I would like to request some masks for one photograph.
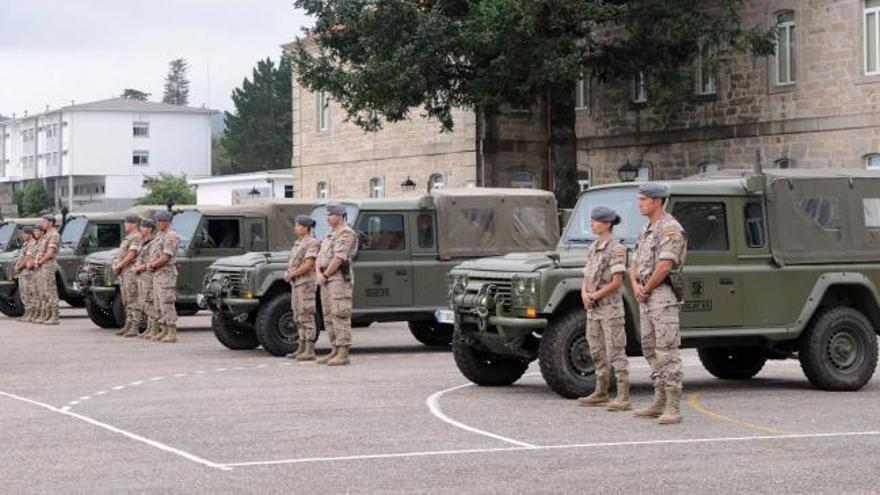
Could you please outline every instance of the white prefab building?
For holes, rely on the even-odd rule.
[[[293,180],[293,169],[281,169],[269,171],[191,179],[187,182],[195,189],[198,205],[235,205],[258,200],[292,198],[294,197]]]
[[[33,180],[43,180],[55,207],[67,206],[72,210],[102,206],[110,209],[126,206],[145,193],[144,185],[145,177],[164,173],[194,177],[209,176],[211,167],[211,111],[206,109],[118,98],[74,105],[33,115],[0,122],[0,188],[5,188],[7,193]]]

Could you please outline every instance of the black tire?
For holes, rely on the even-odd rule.
[[[870,321],[862,312],[850,307],[837,307],[824,310],[815,317],[809,328],[802,337],[799,358],[803,372],[811,383],[819,389],[833,391],[853,391],[861,389],[872,377],[877,364],[878,355],[877,336]]]
[[[115,322],[114,328],[121,328],[125,325],[126,321],[126,310],[121,298],[121,295],[118,290],[114,295],[111,308],[112,310],[112,316]]]
[[[261,345],[258,339],[253,326],[248,323],[243,323],[226,318],[213,311],[211,320],[212,328],[215,336],[219,342],[229,349],[234,350],[250,350],[255,349]]]
[[[111,312],[102,308],[96,303],[92,297],[87,297],[85,300],[85,306],[88,316],[95,324],[101,328],[118,328],[116,320]]]
[[[452,342],[454,330],[454,325],[446,324],[423,322],[419,322],[409,321],[408,325],[411,333],[417,341],[427,346],[440,347],[448,346]]]
[[[595,389],[595,371],[586,337],[586,313],[581,309],[574,309],[553,320],[543,334],[539,351],[539,361],[541,373],[549,387],[559,395],[571,399],[589,395]]]
[[[201,309],[197,306],[181,306],[176,308],[177,315],[183,317],[193,316],[197,314]]]
[[[702,347],[697,350],[699,358],[704,368],[715,377],[726,380],[747,380],[752,378],[760,372],[767,360],[767,354],[759,347]]]
[[[25,309],[20,297],[18,288],[16,287],[9,298],[4,298],[0,297],[0,313],[11,318],[15,318],[23,316]]]
[[[453,341],[453,355],[455,363],[462,374],[470,381],[481,386],[505,386],[513,384],[522,377],[528,367],[528,363],[521,360],[491,353],[476,348],[464,341],[456,332]]]
[[[85,306],[85,298],[81,296],[72,296],[68,295],[62,298],[66,303],[72,307],[77,308],[81,308]]]
[[[275,356],[284,356],[296,350],[298,337],[298,332],[293,319],[293,313],[291,307],[291,294],[287,292],[280,292],[275,295],[258,309],[256,324],[256,334],[260,344],[266,351]]]

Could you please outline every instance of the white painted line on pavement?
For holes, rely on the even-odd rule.
[[[99,421],[92,418],[75,413],[40,402],[16,395],[0,391],[0,395],[34,405],[59,414],[77,419],[95,426],[120,435],[155,448],[178,456],[199,464],[209,467],[222,470],[231,471],[231,467],[210,461],[162,443]]]
[[[588,449],[641,446],[676,445],[723,443],[762,441],[812,439],[880,436],[880,431],[865,431],[861,432],[852,432],[776,435],[741,437],[727,437],[632,441],[538,446],[451,450],[406,452],[400,453],[359,455],[332,457],[324,457],[302,458],[232,463],[226,463],[221,465],[229,468],[276,465],[380,459],[406,458],[491,453]]]

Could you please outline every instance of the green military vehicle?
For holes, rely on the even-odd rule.
[[[223,206],[192,206],[175,208],[172,227],[179,236],[180,244],[177,256],[178,278],[177,311],[181,315],[192,315],[199,311],[196,299],[208,266],[219,258],[240,255],[253,251],[266,251],[270,249],[283,249],[293,244],[293,235],[288,218],[298,214],[307,213],[314,207],[314,201],[255,202],[243,205]],[[79,269],[78,282],[84,295],[89,315],[93,322],[101,328],[119,328],[124,325],[125,312],[121,298],[118,280],[112,271],[112,264],[118,253],[119,240],[113,250],[97,253],[86,258]]]
[[[516,251],[544,251],[556,245],[559,229],[555,198],[549,192],[519,189],[483,189],[437,190],[428,195],[392,198],[339,201],[347,210],[349,220],[359,234],[359,252],[353,263],[354,293],[352,322],[354,326],[366,326],[374,322],[407,321],[414,338],[428,345],[448,345],[452,336],[452,325],[437,323],[436,312],[445,308],[448,295],[445,282],[449,270],[464,260]],[[298,334],[292,319],[290,286],[282,280],[289,253],[285,252],[257,253],[219,260],[210,268],[203,293],[205,305],[214,311],[215,332],[220,342],[232,349],[252,349],[260,345],[271,354],[281,356],[294,351]],[[325,205],[320,205],[310,214],[317,222],[314,235],[321,240],[328,231]],[[322,326],[320,308],[317,322]]]
[[[872,377],[877,361],[877,336],[880,320],[880,176],[866,171],[758,171],[668,182],[672,197],[666,206],[685,228],[690,252],[683,272],[685,292],[681,316],[682,345],[697,348],[702,365],[720,379],[749,379],[758,373],[768,359],[798,358],[808,381],[823,390],[857,390]],[[519,380],[531,361],[538,359],[545,382],[558,394],[571,398],[588,395],[594,387],[594,370],[585,336],[586,317],[579,293],[587,246],[595,239],[589,228],[589,212],[599,204],[617,209],[623,220],[613,234],[632,247],[645,221],[639,214],[636,199],[636,183],[595,187],[582,194],[555,253],[515,254],[464,263],[450,273],[451,321],[455,321],[454,358],[461,372],[474,383],[491,386],[507,385]],[[627,287],[625,291],[627,354],[640,355],[638,305]]]

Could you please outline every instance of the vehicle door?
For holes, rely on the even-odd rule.
[[[447,281],[448,273],[460,260],[455,261],[449,260],[443,261],[439,260],[435,212],[431,211],[411,212],[409,218],[410,232],[414,232],[414,241],[412,246],[413,284],[413,308],[421,307],[434,309],[446,307],[448,295],[447,291],[448,287]]]
[[[413,269],[409,248],[413,240],[409,237],[407,228],[408,215],[402,212],[362,211],[354,228],[358,231],[359,245],[355,266],[354,308],[408,307],[412,305]]]

